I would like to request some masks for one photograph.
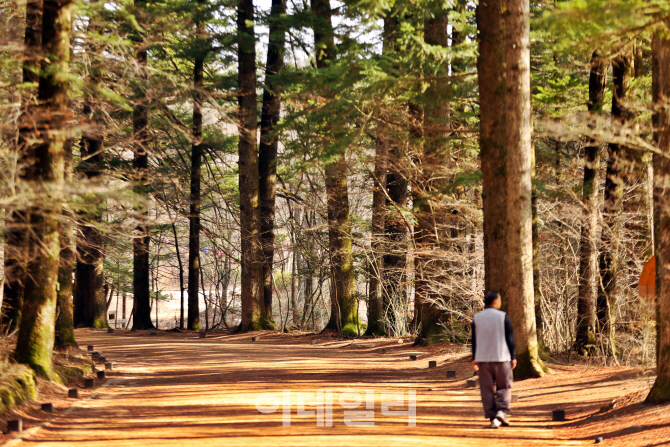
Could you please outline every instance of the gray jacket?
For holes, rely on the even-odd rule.
[[[516,358],[513,330],[508,315],[504,312],[489,306],[474,316],[472,327],[472,337],[473,359],[478,362],[507,362]]]

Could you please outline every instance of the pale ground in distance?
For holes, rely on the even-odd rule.
[[[178,326],[180,317],[181,307],[181,295],[179,290],[174,291],[162,291],[163,294],[169,296],[168,300],[159,301],[158,308],[158,328],[162,330],[168,330]],[[119,298],[114,292],[107,314],[108,320],[108,324],[113,328],[121,329],[125,328],[133,306],[133,300],[132,296],[126,298],[126,307],[125,320],[123,317],[123,297]],[[205,303],[204,296],[200,293],[199,300],[199,307],[201,323],[202,328],[205,328],[204,320],[205,316]],[[359,307],[359,318],[363,323],[367,323],[367,309],[365,301],[361,301]],[[230,327],[233,327],[239,323],[239,317],[231,315],[233,313],[227,313],[227,321]],[[239,310],[239,294],[240,288],[234,290],[228,289],[228,299],[232,299],[233,293],[236,293],[236,305]],[[186,319],[188,315],[188,292],[184,290],[184,318]],[[152,307],[151,317],[152,323],[156,326],[156,312],[155,307]],[[316,322],[318,327],[323,327],[325,321],[317,318]],[[212,313],[212,308],[210,303],[209,319],[211,324],[214,317]],[[216,322],[220,322],[220,312],[217,308]],[[274,318],[279,325],[280,319],[278,313]],[[284,301],[283,312],[285,316],[287,312]],[[212,293],[212,300],[215,299],[214,293]],[[128,327],[132,328],[132,320]],[[156,305],[152,299],[152,306]]]
[[[179,322],[181,305],[181,295],[179,290],[174,291],[163,291],[162,293],[171,297],[167,300],[159,301],[158,306],[159,329],[172,329]],[[109,327],[118,328],[124,328],[130,315],[133,305],[133,296],[126,297],[126,307],[125,320],[123,317],[123,297],[117,297],[115,292],[112,298],[107,314]],[[199,308],[202,320],[206,314],[204,313],[205,306],[204,295],[199,295]],[[184,314],[186,319],[188,314],[188,292],[184,290]],[[152,307],[151,319],[154,325],[156,324],[156,314],[155,307]],[[152,306],[156,305],[152,299]],[[211,322],[212,317],[211,314],[209,317]],[[217,316],[217,322],[220,317]]]
[[[670,406],[640,408],[638,402],[653,378],[640,369],[619,367],[602,369],[572,366],[553,366],[555,373],[542,378],[518,382],[513,391],[522,399],[513,407],[512,427],[489,430],[480,405],[478,390],[465,388],[465,380],[473,374],[465,346],[442,344],[427,348],[413,348],[407,338],[402,345],[396,340],[342,340],[325,336],[268,333],[217,335],[200,340],[195,333],[150,333],[117,331],[112,334],[94,330],[77,330],[77,338],[84,349],[88,343],[119,364],[95,396],[75,401],[61,398],[59,389],[41,398],[57,400],[55,415],[42,414],[37,403],[23,413],[28,426],[53,417],[53,421],[25,439],[21,446],[260,446],[516,446],[555,446],[592,445],[597,436],[605,436],[605,445],[659,446],[670,439]],[[337,398],[345,391],[374,392],[374,427],[348,427],[343,423],[343,408]],[[314,393],[320,390],[333,391],[333,427],[318,427],[315,415],[297,416],[297,392]],[[408,426],[407,416],[383,416],[381,393],[405,393],[416,390],[416,426]],[[291,426],[282,427],[282,411],[263,415],[254,407],[258,394],[271,392],[281,396],[282,390],[291,390]],[[567,422],[551,422],[551,409],[566,408]],[[626,407],[599,413],[599,409],[615,400]],[[457,370],[457,380],[446,379],[447,369]],[[65,415],[63,409],[77,401],[77,407]],[[428,360],[438,360],[438,368],[428,368]],[[418,361],[409,361],[409,353],[418,353]],[[260,341],[251,342],[251,335],[261,335]],[[377,353],[383,345],[387,353]]]

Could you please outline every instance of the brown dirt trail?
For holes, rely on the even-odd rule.
[[[77,330],[80,345],[92,344],[109,359],[118,362],[118,368],[108,375],[108,384],[95,396],[24,439],[22,446],[181,446],[196,445],[219,446],[405,446],[488,446],[567,446],[593,444],[593,436],[579,436],[567,429],[555,430],[556,424],[550,422],[551,409],[561,401],[569,410],[578,405],[582,414],[591,413],[612,396],[605,394],[591,401],[574,393],[591,388],[579,385],[595,379],[573,371],[565,371],[555,376],[564,378],[548,386],[546,379],[519,382],[514,391],[523,397],[513,410],[512,427],[489,430],[480,405],[478,390],[465,388],[465,381],[472,373],[462,346],[452,345],[420,349],[392,340],[350,340],[322,339],[319,345],[311,345],[310,337],[263,333],[259,342],[251,342],[251,335],[214,335],[202,340],[192,333],[151,335],[118,331],[112,334],[89,330]],[[374,391],[374,427],[348,427],[343,423],[344,411],[337,398],[344,391]],[[315,393],[320,390],[333,390],[333,427],[318,427],[315,415],[297,416],[297,393]],[[409,426],[407,416],[386,416],[381,413],[381,393],[405,393],[416,390],[416,426]],[[269,392],[281,396],[282,390],[291,390],[291,426],[282,427],[282,409],[270,414],[260,413],[255,407],[256,396]],[[446,369],[457,369],[457,380],[446,379]],[[438,360],[438,368],[428,368],[428,359]],[[409,353],[419,353],[418,361],[408,361]],[[379,346],[387,347],[387,354],[377,354]],[[642,377],[637,386],[646,386]]]

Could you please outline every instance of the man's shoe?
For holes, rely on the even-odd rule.
[[[491,425],[488,427],[486,428],[493,429],[498,429],[501,424],[501,422],[496,418],[492,418],[491,421]]]
[[[499,424],[505,427],[509,426],[509,422],[504,412],[502,411],[498,411],[496,415],[496,419],[501,423]]]

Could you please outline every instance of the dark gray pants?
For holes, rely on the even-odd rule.
[[[511,390],[513,383],[513,376],[511,362],[479,362],[479,377],[481,396],[486,418],[495,418],[497,411],[509,412],[511,400]]]

